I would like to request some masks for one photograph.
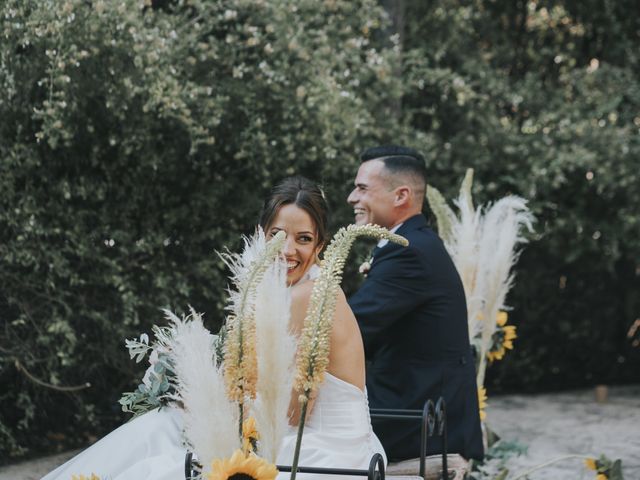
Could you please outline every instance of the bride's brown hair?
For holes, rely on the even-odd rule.
[[[311,218],[315,225],[318,245],[325,246],[328,239],[328,206],[323,193],[319,186],[307,178],[300,176],[294,176],[286,178],[274,186],[264,203],[259,219],[259,225],[265,230],[272,223],[281,207],[286,205],[293,204],[305,211]]]

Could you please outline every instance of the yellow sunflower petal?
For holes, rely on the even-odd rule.
[[[234,475],[239,474],[245,475],[255,480],[273,480],[276,478],[278,471],[276,467],[265,460],[255,455],[251,454],[247,456],[240,450],[236,450],[231,458],[222,460],[218,459],[213,461],[211,471],[207,476],[207,480],[227,480]]]
[[[595,470],[597,469],[596,460],[593,458],[587,458],[585,461],[585,465],[588,469],[596,471]]]
[[[243,437],[249,439],[255,439],[255,440],[259,439],[259,433],[256,426],[256,422],[254,417],[248,417],[243,423]]]
[[[608,480],[608,478],[606,474],[601,473],[596,476],[596,480]]]
[[[247,455],[251,452],[253,452],[253,447],[251,441],[251,439],[247,438],[243,438],[242,441],[242,451]]]
[[[486,400],[487,402],[487,398],[486,389],[483,387],[479,387],[478,390],[478,395],[479,413],[481,421],[484,421],[486,417],[486,413],[484,409],[485,409],[487,405]]]
[[[496,320],[497,324],[502,327],[506,324],[508,317],[508,316],[507,312],[503,311],[499,311],[497,315]]]
[[[505,339],[508,340],[512,340],[516,338],[517,338],[516,330],[515,326],[509,325],[511,326],[504,326],[503,329],[505,335]]]
[[[224,480],[237,471],[241,466],[242,462],[245,457],[244,453],[240,450],[236,450],[230,458],[222,459],[217,459],[213,461],[211,471],[208,476],[208,480]]]

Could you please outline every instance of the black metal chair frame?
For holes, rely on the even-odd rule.
[[[449,480],[448,470],[447,447],[446,405],[444,400],[441,396],[437,401],[435,406],[431,398],[426,401],[422,410],[380,409],[371,409],[370,414],[371,418],[386,419],[394,419],[402,421],[410,421],[421,420],[421,439],[419,469],[419,474],[424,480],[425,476],[428,437],[436,435],[442,438],[443,451],[442,452],[442,480]]]
[[[435,435],[442,437],[443,448],[442,457],[442,480],[448,480],[447,450],[446,408],[444,399],[440,397],[435,405],[429,398],[425,403],[422,410],[378,409],[370,409],[371,418],[392,419],[403,421],[421,420],[421,428],[420,467],[419,473],[421,477],[425,479],[425,468],[428,437]],[[359,469],[346,469],[322,467],[312,467],[298,466],[297,472],[302,473],[335,475],[347,475],[367,477],[368,480],[385,480],[385,469],[383,456],[377,453],[372,456],[367,470]],[[193,452],[187,452],[185,459],[185,480],[194,480],[197,474],[194,468]],[[275,465],[280,472],[291,472],[291,465]]]
[[[384,460],[381,454],[377,453],[372,456],[367,470],[361,469],[349,469],[297,466],[297,473],[303,473],[333,475],[347,475],[367,477],[368,480],[385,480],[385,471]],[[194,461],[192,452],[187,452],[185,459],[185,480],[191,480],[196,478],[196,473],[193,468]],[[280,472],[291,472],[293,468],[289,465],[275,465]]]

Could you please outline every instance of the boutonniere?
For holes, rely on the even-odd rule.
[[[373,262],[373,257],[370,258],[370,259],[362,263],[359,267],[359,273],[360,273],[366,277],[371,268],[371,266]]]

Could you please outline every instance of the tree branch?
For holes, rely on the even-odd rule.
[[[91,384],[88,382],[82,385],[76,386],[57,386],[43,381],[37,378],[30,373],[21,363],[17,358],[15,364],[16,369],[22,373],[30,380],[38,385],[51,389],[62,392],[70,392],[82,390],[91,387]]]

